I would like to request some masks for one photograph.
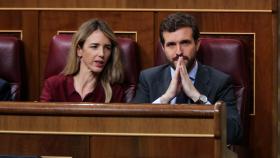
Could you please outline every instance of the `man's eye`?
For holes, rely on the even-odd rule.
[[[172,47],[176,45],[175,43],[167,43],[166,47],[167,46],[168,47]]]
[[[98,48],[98,45],[92,45],[91,48],[95,48],[94,49]]]
[[[191,41],[186,41],[188,40],[180,42],[182,45],[187,45],[191,44]]]

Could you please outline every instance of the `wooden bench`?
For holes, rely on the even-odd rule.
[[[219,102],[214,105],[205,106],[201,105],[164,105],[142,104],[104,104],[82,103],[57,103],[11,102],[0,102],[0,154],[27,155],[41,155],[80,158],[88,158],[119,157],[123,158],[140,157],[166,157],[217,158],[226,158],[235,156],[236,155],[226,148],[226,110],[223,102]]]

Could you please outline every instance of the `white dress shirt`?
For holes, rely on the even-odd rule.
[[[196,75],[198,69],[198,65],[197,61],[195,61],[195,65],[194,66],[188,74],[193,84],[194,84]],[[170,65],[170,69],[171,79],[175,73],[175,71]],[[160,98],[156,99],[153,103],[154,104],[161,104]],[[170,104],[175,104],[176,102],[176,97],[174,97],[170,102]]]

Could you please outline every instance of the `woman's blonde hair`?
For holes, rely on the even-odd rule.
[[[121,60],[120,51],[115,35],[109,26],[104,22],[100,20],[96,19],[91,19],[82,24],[78,30],[74,35],[72,39],[71,48],[70,48],[68,57],[66,65],[63,71],[62,70],[62,74],[67,75],[75,75],[79,72],[80,66],[80,58],[77,54],[77,50],[79,47],[82,48],[86,40],[94,31],[98,30],[102,31],[107,38],[111,41],[112,47],[112,51],[108,61],[103,70],[100,74],[99,77],[99,81],[101,81],[103,87],[105,92],[105,103],[111,102],[110,101],[112,97],[112,91],[111,84],[117,83],[121,83],[123,80],[123,69]]]

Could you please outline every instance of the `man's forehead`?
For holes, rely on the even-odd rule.
[[[180,36],[192,36],[193,32],[191,28],[182,28],[180,29],[179,29],[175,31],[170,32],[168,31],[163,31],[163,36],[177,36],[175,37]]]
[[[177,42],[188,41],[194,41],[194,38],[191,36],[180,36],[180,37],[175,35],[173,36],[167,33],[168,34],[163,35],[165,42],[166,43],[172,42],[176,42],[177,44]]]

